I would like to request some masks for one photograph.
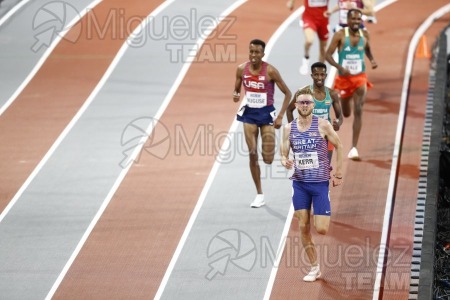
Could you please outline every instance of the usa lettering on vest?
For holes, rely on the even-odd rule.
[[[265,89],[264,83],[262,82],[252,81],[244,80],[244,85],[249,88],[260,89]]]

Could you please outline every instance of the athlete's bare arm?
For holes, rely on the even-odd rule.
[[[240,94],[242,83],[242,75],[244,68],[245,64],[242,64],[237,67],[235,82],[235,84],[233,94],[233,100],[234,102],[238,102],[240,99]]]
[[[275,82],[277,86],[284,95],[284,100],[281,108],[276,119],[275,121],[274,119],[274,127],[277,129],[281,127],[283,118],[287,108],[289,104],[290,98],[293,96],[276,68],[269,64],[267,68],[267,72],[271,80]]]
[[[341,106],[340,101],[340,97],[338,92],[332,89],[329,89],[330,96],[332,99],[332,103],[336,119],[333,120],[333,130],[338,131],[343,122],[343,119]]]
[[[365,53],[371,64],[372,69],[376,69],[378,66],[371,52],[370,43],[370,37],[369,33],[365,30],[363,30],[363,32],[365,40]]]
[[[291,123],[287,123],[283,128],[282,136],[280,146],[281,164],[287,169],[291,169],[293,166],[293,161],[289,159],[290,144],[289,139],[289,135],[291,128]]]
[[[293,113],[296,109],[296,104],[295,106],[296,100],[296,93],[294,93],[286,111],[286,113],[287,119],[289,123],[293,121],[294,120],[294,116]]]
[[[327,50],[325,55],[326,61],[336,68],[339,72],[345,76],[350,74],[348,70],[344,68],[340,65],[334,60],[333,55],[335,51],[339,51],[344,43],[345,39],[345,36],[344,29],[341,29],[333,35],[333,37]]]
[[[287,8],[292,11],[294,9],[295,5],[295,0],[288,0],[286,4]],[[304,6],[304,1],[306,0],[301,0],[300,6]]]
[[[337,3],[333,8],[328,10],[324,12],[324,15],[327,17],[331,16],[331,15],[339,10],[339,6]]]
[[[331,125],[327,120],[319,118],[319,131],[322,137],[327,139],[331,143],[334,145],[336,152],[336,170],[334,175],[333,184],[335,186],[342,184],[342,169],[343,155],[342,150],[343,152],[343,147],[339,137]]]
[[[295,0],[288,0],[286,4],[287,8],[292,11],[295,5]]]
[[[371,0],[362,0],[363,5],[363,9],[360,9],[361,13],[368,16],[374,16],[374,6]]]

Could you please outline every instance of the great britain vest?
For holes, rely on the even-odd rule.
[[[313,115],[310,128],[304,132],[299,131],[297,125],[297,120],[294,120],[291,124],[291,130],[289,136],[289,140],[294,156],[294,172],[290,179],[305,182],[321,182],[329,180],[330,176],[328,153],[328,144],[326,139],[322,138],[319,131],[318,124],[318,117]]]

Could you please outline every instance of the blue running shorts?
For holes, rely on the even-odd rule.
[[[276,117],[276,112],[275,108],[272,104],[271,106],[267,106],[260,108],[252,108],[245,106],[243,108],[244,110],[241,116],[238,112],[237,120],[245,123],[254,124],[258,126],[267,125],[272,125]]]
[[[303,209],[311,210],[311,205],[313,205],[314,211],[314,215],[322,215],[331,216],[331,209],[329,195],[329,182],[327,181],[314,183],[297,181],[293,180],[293,186],[292,184],[293,191],[292,200],[295,211]]]

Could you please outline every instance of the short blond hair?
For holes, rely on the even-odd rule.
[[[296,101],[297,99],[300,95],[311,95],[313,98],[313,92],[308,84],[307,86],[301,88],[295,93],[295,97]]]

